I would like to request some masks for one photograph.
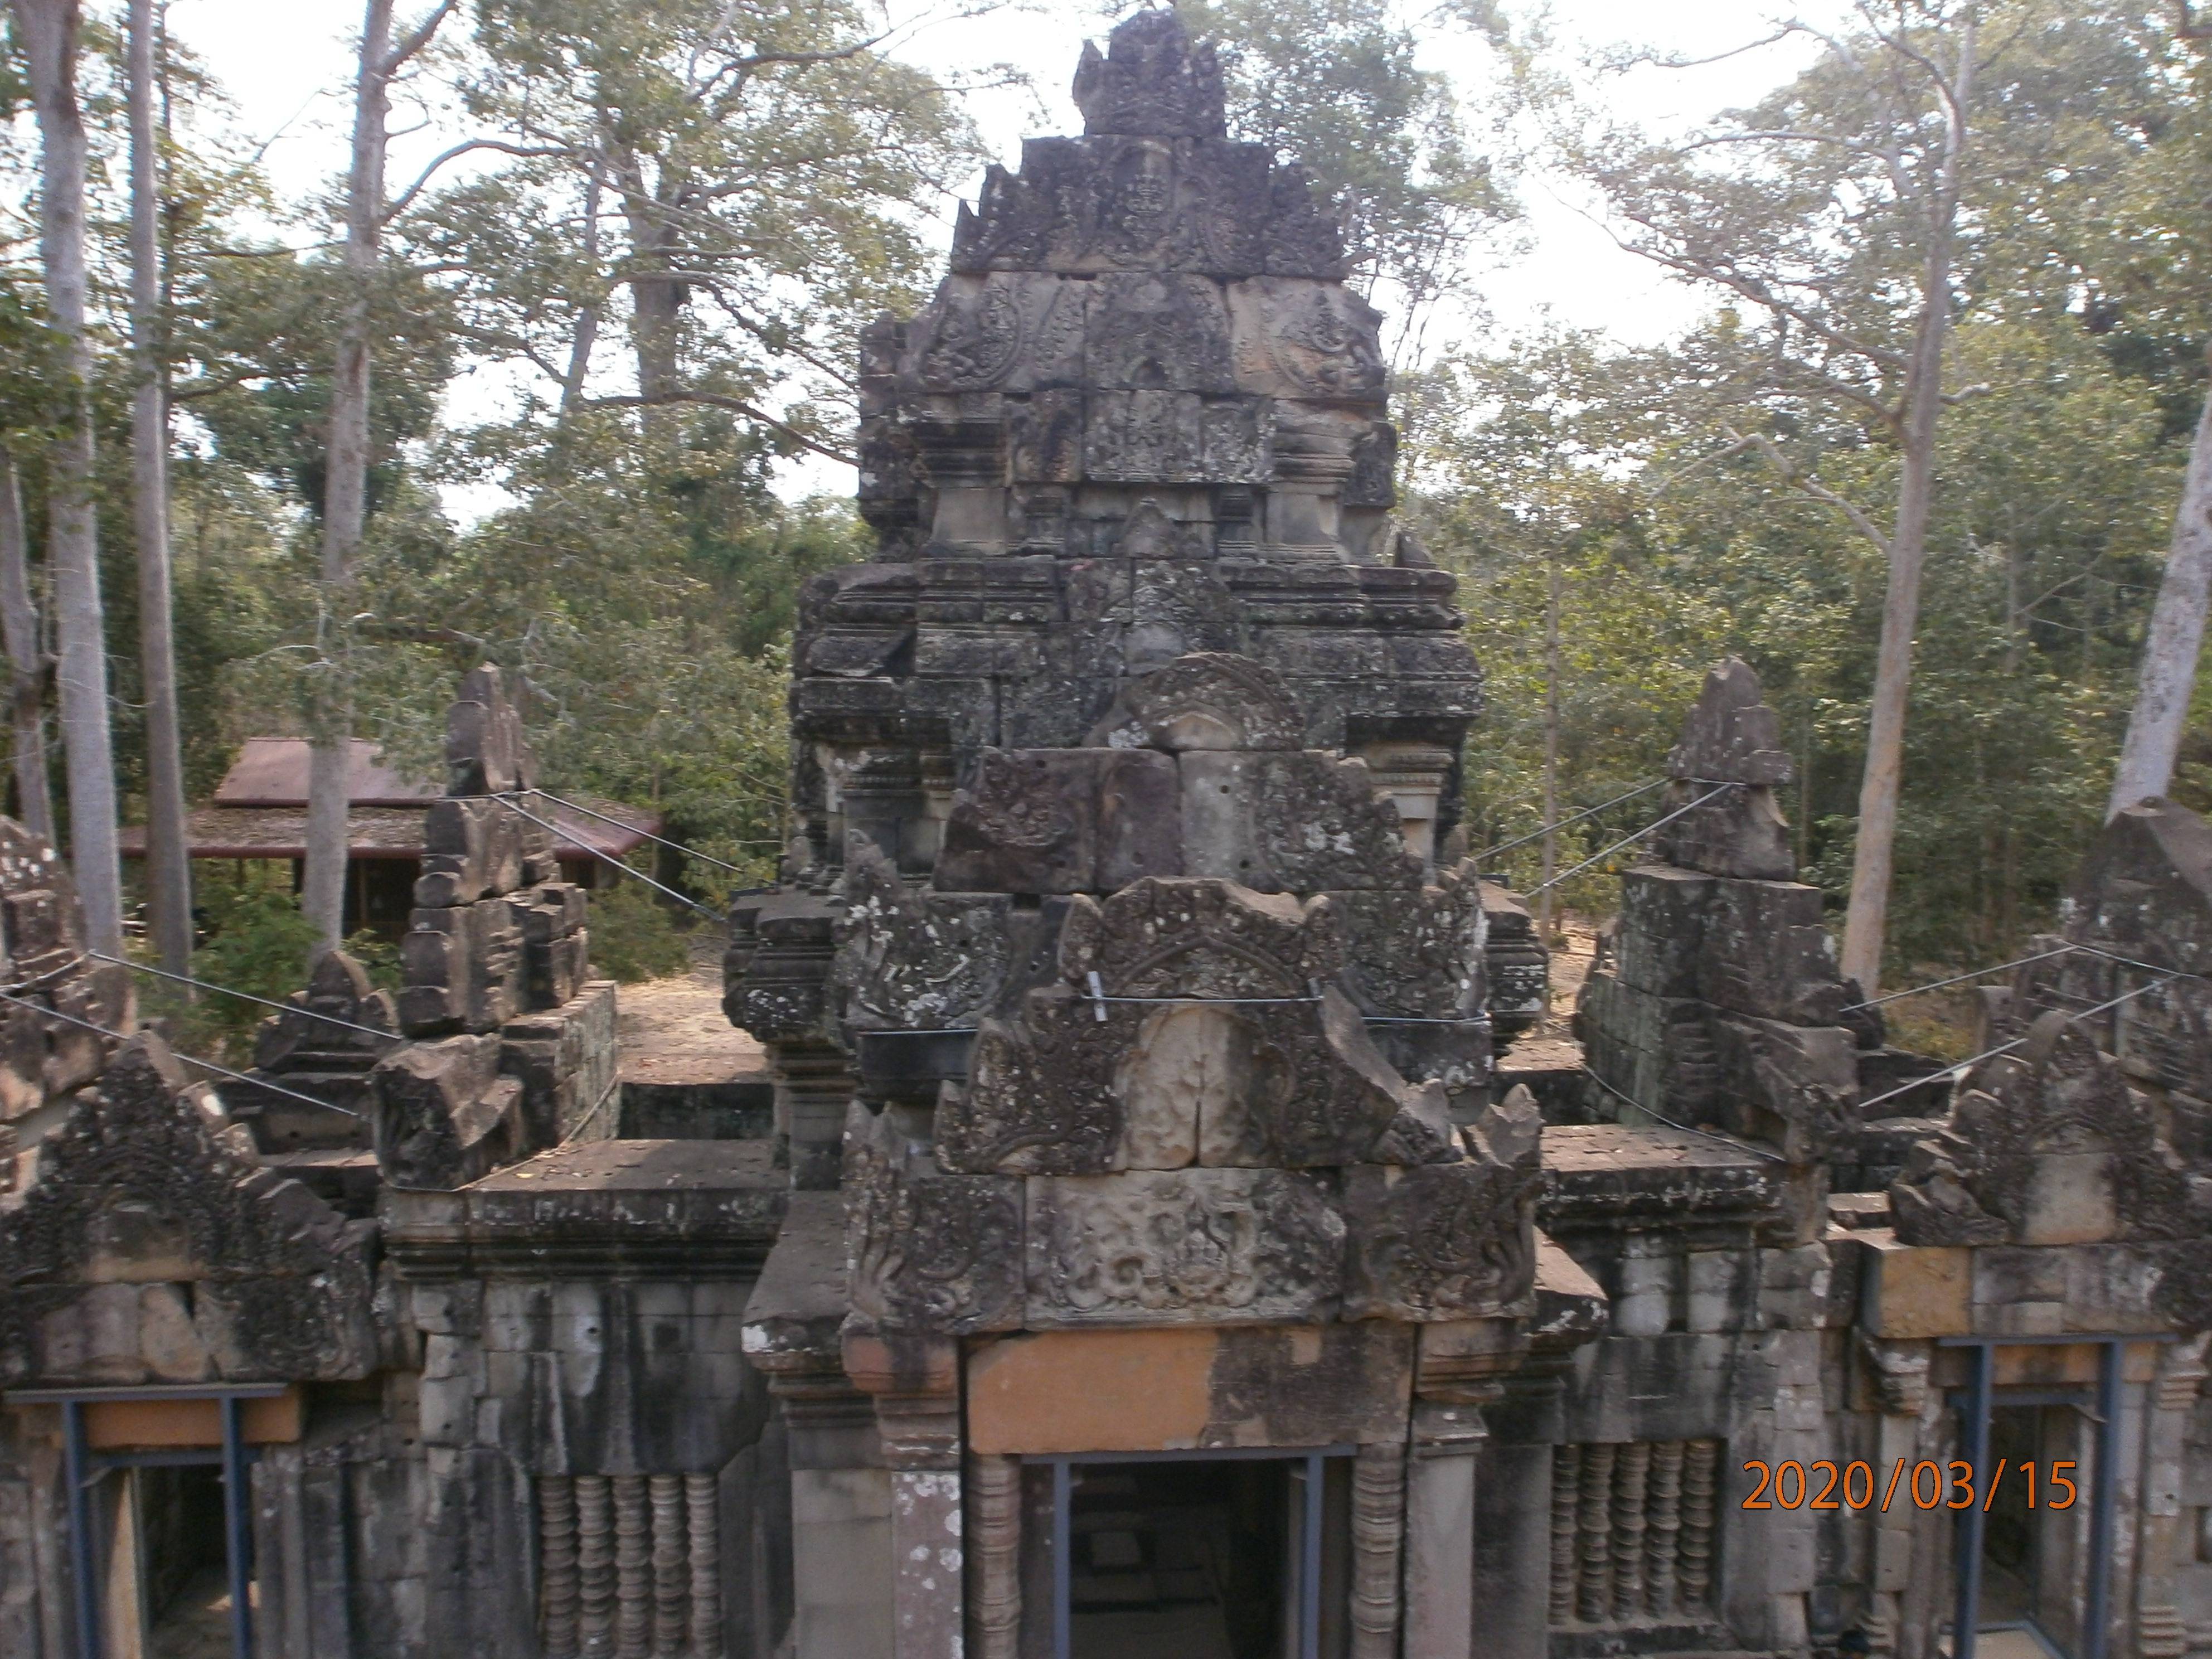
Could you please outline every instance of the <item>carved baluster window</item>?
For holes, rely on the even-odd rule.
[[[546,1476],[537,1483],[539,1547],[539,1625],[544,1659],[722,1659],[719,1496],[714,1475],[697,1474]]]
[[[1719,1442],[1699,1440],[1565,1444],[1555,1448],[1551,1521],[1552,1544],[1551,1622],[1556,1626],[1649,1626],[1699,1623],[1710,1619],[1714,1578],[1715,1495]]]

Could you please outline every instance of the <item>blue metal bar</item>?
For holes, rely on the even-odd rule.
[[[1054,1659],[1071,1659],[1072,1540],[1072,1474],[1070,1462],[1064,1458],[1053,1462],[1054,1493],[1052,1546],[1054,1583],[1053,1638]]]
[[[1324,1454],[1316,1450],[1304,1459],[1304,1495],[1298,1643],[1299,1659],[1319,1659],[1321,1608],[1321,1583],[1324,1478]]]
[[[1992,1347],[1985,1343],[1972,1349],[1972,1372],[1964,1417],[1961,1450],[1971,1474],[1972,1501],[1960,1517],[1957,1531],[1957,1600],[1954,1612],[1952,1659],[1973,1659],[1978,1630],[1985,1523],[1980,1486],[1989,1476],[1988,1464],[1994,1360]]]
[[[2116,1506],[2120,1421],[2123,1406],[2122,1380],[2123,1340],[2114,1340],[2105,1342],[2100,1358],[2094,1468],[2093,1473],[2088,1571],[2082,1639],[2082,1659],[2105,1659],[2108,1650],[2111,1562]]]
[[[88,1481],[100,1478],[90,1473],[81,1403],[71,1399],[62,1402],[64,1428],[65,1468],[79,1659],[100,1659],[102,1651],[97,1568],[100,1553],[94,1534],[94,1520],[88,1498]]]
[[[1273,1461],[1299,1461],[1310,1456],[1336,1457],[1353,1455],[1357,1447],[1347,1443],[1316,1447],[1243,1447],[1147,1451],[1090,1452],[1054,1457],[1051,1461],[1073,1464],[1149,1463],[1268,1460]]]
[[[276,1397],[288,1393],[294,1384],[276,1382],[243,1384],[169,1384],[91,1388],[12,1389],[0,1394],[0,1404],[13,1406],[60,1403],[73,1401],[87,1404],[102,1402],[137,1402],[236,1397],[244,1399]]]
[[[2067,1333],[2044,1334],[1961,1335],[1935,1338],[1936,1345],[1943,1347],[2050,1346],[2095,1346],[2115,1340],[2128,1343],[2160,1343],[2179,1341],[2179,1334],[2171,1331],[2127,1334],[2116,1336],[2094,1333]]]
[[[242,1429],[243,1404],[233,1395],[221,1400],[227,1559],[231,1604],[232,1644],[234,1659],[253,1659],[253,1637],[252,1620],[251,1504]]]

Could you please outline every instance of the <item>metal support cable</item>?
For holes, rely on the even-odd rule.
[[[1563,828],[1624,802],[1662,787],[1674,780],[1662,778],[1638,787],[1612,799],[1542,827],[1529,834],[1485,849],[1472,855],[1478,860],[1485,860],[1539,839],[1547,832]]]
[[[584,850],[678,902],[718,922],[724,920],[718,913],[633,868],[611,854],[596,848],[587,846]],[[484,798],[502,800],[511,811],[556,835],[562,834],[558,828],[516,804],[508,797],[495,796]]]
[[[331,1102],[310,1096],[190,1054],[173,1050],[178,1060],[240,1082],[319,1108],[337,1112],[359,1120],[365,1115]],[[25,1008],[43,1018],[54,1018],[118,1042],[129,1042],[127,1035],[61,1012],[1,992],[0,1000]]]
[[[1980,978],[1984,976],[2075,951],[2085,948],[2070,944],[2042,952],[1912,988],[1887,994],[1845,1006],[1841,1012],[1849,1012],[1881,1006],[1891,1001]]]
[[[97,960],[114,963],[138,972],[208,990],[274,1009],[283,1013],[290,1013],[395,1042],[405,1041],[404,1034],[395,1030],[382,1030],[289,1003],[271,1000],[210,981],[89,950],[86,956]]]
[[[1730,789],[1745,787],[1733,782],[1721,782],[1704,795],[1608,846],[1588,859],[1521,895],[1524,897],[1548,890],[1680,817],[1710,802]]]
[[[1685,1133],[1701,1138],[1777,1163],[1788,1162],[1782,1155],[1735,1138],[1679,1123],[1661,1115],[1609,1083],[1585,1061],[1583,1070],[1588,1077],[1616,1098],[1666,1127]]]
[[[1974,1066],[2024,1045],[2029,1039],[2024,1036],[1858,1103],[1856,1109],[1863,1112],[1868,1108],[1883,1103],[1948,1075],[1955,1083],[1961,1080]],[[2112,1009],[2136,996],[2180,978],[2197,976],[2159,969],[2162,976],[2091,1007],[2066,1017],[2070,1024]]]
[[[743,868],[704,854],[679,842],[650,833],[625,822],[535,786],[529,790],[508,792],[483,798],[510,802],[522,794],[538,795],[559,805],[624,830],[696,860],[737,874],[747,873]],[[781,844],[762,838],[760,844]]]

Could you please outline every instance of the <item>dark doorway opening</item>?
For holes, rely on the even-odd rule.
[[[1078,1465],[1071,1471],[1069,1607],[1070,1659],[1119,1659],[1140,1653],[1147,1659],[1278,1659],[1286,1620],[1291,1494],[1289,1464],[1281,1461]]]
[[[1990,1409],[1988,1468],[1994,1469],[2001,1458],[2007,1472],[1986,1497],[1978,1653],[1979,1659],[2072,1659],[2081,1644],[2081,1546],[2089,1505],[2052,1484],[2051,1471],[2070,1469],[2077,1493],[2085,1483],[2081,1411],[2072,1407],[2039,1403],[2018,1405],[1997,1404]],[[2023,1471],[2036,1471],[2033,1485]]]
[[[130,1474],[144,1554],[144,1609],[149,1632],[148,1659],[230,1659],[232,1644],[222,1469],[215,1464],[139,1468]]]

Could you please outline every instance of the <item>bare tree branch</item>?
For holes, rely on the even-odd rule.
[[[799,447],[842,465],[858,466],[858,456],[827,446],[797,428],[742,400],[706,392],[689,391],[653,395],[627,395],[597,397],[584,400],[588,408],[644,408],[684,404],[697,404],[724,409],[743,415],[779,432]]]
[[[1807,496],[1838,512],[1887,558],[1891,550],[1890,540],[1858,507],[1796,470],[1772,441],[1761,434],[1739,434],[1723,428],[1724,436],[1757,450],[1786,484]]]
[[[563,146],[522,146],[495,139],[475,138],[453,146],[432,159],[415,181],[385,209],[380,221],[387,224],[401,215],[446,163],[475,150],[490,150],[525,158],[574,155],[574,148]]]

